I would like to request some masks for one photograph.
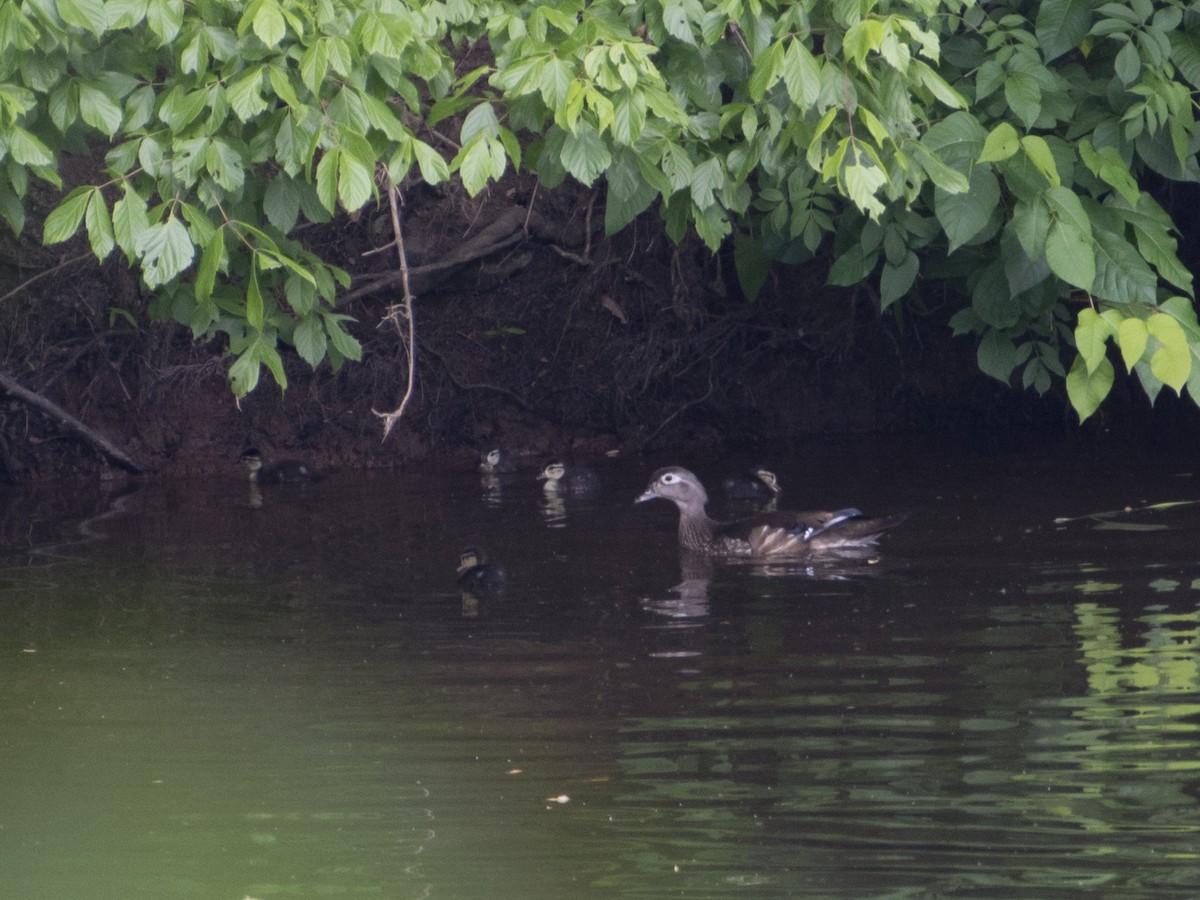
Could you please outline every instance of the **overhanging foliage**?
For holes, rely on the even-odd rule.
[[[415,175],[433,183],[456,177],[472,195],[513,167],[531,168],[548,188],[567,178],[607,184],[606,228],[613,233],[656,204],[675,240],[692,228],[712,249],[732,239],[740,280],[753,297],[771,265],[801,262],[827,243],[835,248],[834,284],[876,279],[885,310],[941,281],[963,299],[951,327],[978,336],[981,369],[1043,392],[1059,377],[1081,418],[1092,414],[1114,383],[1109,341],[1152,399],[1164,385],[1200,401],[1200,346],[1191,275],[1178,261],[1172,220],[1146,189],[1147,179],[1198,181],[1194,91],[1200,87],[1200,11],[1183,2],[1062,0],[979,4],[957,0],[607,0],[552,3],[454,0],[0,0],[0,216],[20,231],[30,176],[56,184],[59,155],[105,145],[109,181],[72,190],[43,224],[46,242],[63,241],[84,228],[98,258],[121,251],[155,293],[154,314],[186,323],[201,338],[228,335],[234,392],[254,389],[263,365],[284,385],[279,343],[290,344],[312,366],[361,356],[334,304],[348,277],[289,237],[301,220],[319,222],[376,200],[378,172],[395,184]],[[470,46],[487,48],[490,64],[462,73],[455,66]],[[438,151],[432,129],[460,121],[454,152]]]

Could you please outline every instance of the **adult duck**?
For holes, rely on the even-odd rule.
[[[795,512],[783,511],[762,513],[729,523],[721,523],[709,518],[706,511],[708,496],[702,484],[692,472],[679,467],[666,467],[654,473],[646,490],[635,499],[637,503],[659,498],[672,501],[679,510],[679,543],[683,549],[714,557],[757,559],[805,558],[822,552],[870,547],[876,543],[883,532],[904,520],[904,514],[878,518],[865,518],[859,510],[851,508],[834,511]]]

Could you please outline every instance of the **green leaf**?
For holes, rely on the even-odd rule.
[[[91,186],[82,186],[75,189],[47,216],[43,225],[43,243],[47,245],[64,242],[74,236],[78,229],[95,188]]]
[[[783,60],[783,77],[788,94],[793,104],[803,110],[809,109],[817,103],[821,85],[821,72],[819,63],[802,40],[794,37],[789,44]]]
[[[827,279],[828,284],[839,286],[848,286],[856,284],[867,278],[874,269],[879,257],[879,250],[867,251],[858,241],[849,245],[831,266]]]
[[[8,150],[14,162],[23,166],[51,166],[54,162],[54,156],[45,143],[24,128],[12,126],[7,133]]]
[[[352,321],[349,316],[322,311],[322,317],[333,348],[344,358],[354,361],[359,361],[363,358],[361,345],[356,339],[343,329],[341,322],[346,321]]]
[[[974,281],[971,298],[971,305],[983,322],[995,329],[1008,329],[1017,324],[1022,314],[1022,303],[1010,292],[1001,261],[993,261],[979,273],[979,277]]]
[[[1110,392],[1114,382],[1114,370],[1106,357],[1091,373],[1081,357],[1077,357],[1072,365],[1066,379],[1068,398],[1079,416],[1081,422],[1090,417],[1097,409]]]
[[[225,252],[224,243],[224,228],[218,228],[203,248],[200,261],[198,266],[194,285],[195,295],[199,301],[206,302],[212,297],[216,276],[222,264]]]
[[[1012,111],[1027,129],[1032,129],[1041,114],[1042,104],[1042,94],[1040,84],[1034,76],[1022,71],[1010,71],[1004,85],[1004,94],[1009,106]]]
[[[1140,190],[1125,161],[1118,150],[1112,146],[1106,146],[1096,150],[1088,140],[1081,140],[1078,145],[1080,157],[1091,172],[1111,187],[1117,190],[1128,205],[1135,208],[1138,203]]]
[[[608,168],[612,161],[612,157],[597,131],[589,122],[582,121],[577,124],[575,133],[567,133],[564,139],[561,160],[567,171],[583,184],[590,186],[602,172]]]
[[[1020,144],[1025,154],[1036,170],[1044,176],[1051,187],[1056,187],[1060,185],[1061,181],[1053,155],[1045,139],[1036,135],[1028,135],[1020,139]]]
[[[1095,216],[1092,230],[1095,243],[1096,275],[1092,291],[1098,297],[1121,303],[1136,303],[1152,306],[1156,303],[1158,279],[1146,261],[1125,236],[1123,227],[1120,234],[1107,229],[1104,217]]]
[[[1141,72],[1141,62],[1137,47],[1132,41],[1127,41],[1117,54],[1114,61],[1114,69],[1121,82],[1127,86],[1133,85],[1138,79]]]
[[[79,86],[79,112],[84,121],[105,135],[111,137],[117,134],[123,119],[122,108],[106,93],[96,86],[80,82]]]
[[[1001,122],[989,133],[984,143],[983,149],[978,159],[980,163],[999,161],[1006,159],[1012,156],[1019,150],[1020,144],[1016,129],[1008,122]]]
[[[298,354],[314,369],[318,366],[325,357],[328,341],[321,319],[316,315],[309,315],[300,320],[293,333],[293,344]]]
[[[146,7],[146,21],[152,31],[159,39],[164,46],[174,41],[181,28],[184,11],[184,5],[183,0],[148,0]]]
[[[129,181],[123,187],[123,196],[114,204],[113,213],[114,235],[118,245],[131,261],[136,255],[136,246],[142,235],[149,227],[145,201],[133,188]]]
[[[316,174],[316,191],[318,199],[322,206],[331,213],[336,210],[337,198],[337,176],[341,153],[340,149],[335,147],[328,150],[322,157],[317,167]]]
[[[977,349],[977,363],[981,371],[1007,385],[1010,381],[1011,374],[1017,363],[1017,352],[1013,341],[1001,332],[990,328],[983,336]]]
[[[103,260],[111,253],[114,247],[113,224],[107,204],[99,189],[92,192],[85,215],[85,223],[92,251],[98,260]]]
[[[1088,34],[1092,24],[1093,0],[1042,0],[1037,9],[1035,31],[1044,61],[1048,63],[1078,46]]]
[[[648,208],[658,194],[656,190],[645,181],[640,172],[635,154],[630,151],[618,153],[605,175],[607,183],[605,215],[605,233],[611,235],[617,233]]]
[[[775,41],[766,50],[756,56],[746,90],[754,101],[761,101],[766,93],[783,74],[784,64],[784,49],[782,41]]]
[[[231,108],[242,122],[247,122],[261,114],[268,106],[261,93],[264,69],[260,66],[255,66],[246,71],[243,75],[230,83],[226,88],[225,93]]]
[[[253,14],[252,26],[254,32],[267,48],[274,48],[280,43],[286,34],[286,25],[282,11],[276,0],[259,0],[256,4],[252,2],[251,7],[257,6]]]
[[[103,33],[107,27],[107,18],[102,0],[56,0],[56,5],[60,16],[65,23],[71,26],[82,29],[97,36]]]
[[[422,178],[429,184],[437,184],[447,180],[450,176],[449,166],[442,156],[431,146],[417,138],[412,138],[412,147]]]
[[[356,211],[365,205],[372,197],[374,188],[374,177],[373,159],[371,167],[367,165],[355,155],[343,150],[339,158],[338,175],[338,196],[344,208],[349,212]]]
[[[938,188],[935,192],[935,215],[949,239],[948,253],[968,242],[983,230],[998,207],[1000,200],[1000,188],[998,180],[990,168],[980,165],[971,170],[968,192],[953,195]]]
[[[734,245],[734,261],[740,287],[746,298],[752,301],[756,299],[771,270],[771,261],[764,251],[761,238],[742,232],[737,235]]]
[[[1187,382],[1192,369],[1192,356],[1185,332],[1175,318],[1164,313],[1153,313],[1146,322],[1148,332],[1162,344],[1152,355],[1150,361],[1150,368],[1155,377],[1179,393]]]
[[[1086,307],[1078,314],[1075,332],[1076,347],[1085,364],[1090,376],[1106,357],[1107,343],[1109,337],[1113,336],[1113,329],[1109,322],[1103,318],[1090,307]]]
[[[1122,320],[1117,330],[1117,341],[1127,370],[1132,373],[1135,365],[1140,361],[1144,354],[1147,346],[1149,333],[1144,321],[1135,317],[1129,317]]]
[[[885,310],[895,302],[907,294],[915,283],[919,270],[919,261],[917,255],[910,250],[897,266],[887,261],[883,266],[880,279],[880,310]]]
[[[267,186],[263,196],[263,210],[269,222],[285,234],[291,231],[298,219],[300,208],[300,190],[294,180],[279,172]]]
[[[247,323],[254,330],[261,331],[265,315],[263,298],[259,284],[258,275],[258,266],[256,262],[252,262],[250,267],[246,298],[245,315]]]
[[[1047,191],[1045,196],[1052,215],[1052,220],[1046,244],[1046,256],[1052,270],[1057,276],[1072,285],[1086,291],[1091,291],[1096,277],[1096,262],[1093,248],[1092,229],[1078,196],[1068,188],[1060,186]]]
[[[191,264],[195,249],[186,227],[179,219],[172,215],[162,222],[150,226],[137,237],[134,246],[135,251],[141,262],[143,279],[149,288],[159,287],[171,281]]]

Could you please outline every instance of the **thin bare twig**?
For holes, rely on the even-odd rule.
[[[0,296],[0,303],[6,301],[39,280],[54,274],[67,267],[90,257],[94,258],[91,253],[85,253],[63,261],[52,267],[30,277],[8,292]]]
[[[409,283],[409,273],[399,209],[401,198],[397,188],[385,174],[385,184],[387,188],[395,246],[397,251],[403,294],[401,303],[391,307],[383,322],[391,321],[407,351],[408,361],[408,373],[406,390],[398,406],[390,412],[382,412],[372,409],[373,413],[384,420],[383,440],[386,440],[395,424],[402,416],[414,393],[416,373],[416,339],[414,302]],[[406,318],[408,326],[406,336],[399,320],[400,315]]]

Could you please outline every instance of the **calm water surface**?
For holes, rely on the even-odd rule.
[[[256,506],[238,475],[191,483],[147,483],[130,492],[30,490],[0,498],[0,893],[15,898],[613,898],[1195,896],[1200,878],[1200,479],[1178,460],[1060,446],[1000,455],[930,442],[922,446],[803,444],[726,462],[668,458],[600,463],[606,491],[596,500],[548,504],[531,472],[488,486],[473,472],[424,471],[385,476],[340,474],[310,488],[266,490]],[[734,467],[763,460],[779,473],[787,506],[861,506],[872,512],[912,511],[874,562],[769,568],[680,566],[669,504],[632,505],[658,464],[689,463],[713,486]],[[463,598],[453,576],[460,549],[479,543],[510,570],[503,598]]]

